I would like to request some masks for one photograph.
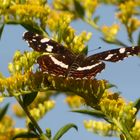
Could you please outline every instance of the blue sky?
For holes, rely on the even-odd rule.
[[[120,91],[122,93],[121,95],[129,101],[135,101],[138,97],[139,99],[140,87],[139,85],[140,81],[140,58],[136,57],[130,57],[132,58],[125,59],[125,60],[118,63],[106,63],[107,65],[105,70],[101,74],[96,77],[99,79],[104,79],[108,80],[113,84],[117,85],[118,88],[114,90]],[[78,127],[79,129],[77,133],[74,129],[72,129],[67,133],[64,136],[61,140],[69,140],[73,139],[88,140],[94,140],[92,139],[100,140],[104,139],[105,140],[114,140],[117,138],[113,138],[103,137],[99,136],[86,131],[83,126],[83,120],[95,119],[88,116],[69,112],[70,110],[66,104],[64,103],[64,99],[65,99],[64,95],[59,95],[61,96],[56,97],[56,108],[48,113],[40,122],[39,120],[39,125],[45,130],[46,126],[52,129],[52,134],[56,134],[55,133],[59,128],[68,123],[75,123]],[[29,50],[30,50],[27,45],[22,39],[22,35],[25,30],[20,26],[6,26],[3,33],[2,38],[0,42],[0,72],[1,72],[6,76],[8,76],[7,66],[8,64],[11,60],[14,53],[17,49],[22,51]],[[117,48],[115,47],[117,46],[107,44],[100,40],[101,34],[99,33],[88,25],[84,23],[81,21],[77,21],[71,24],[77,30],[77,34],[84,30],[89,31],[93,33],[92,39],[90,40],[88,44],[89,48],[89,51],[99,47],[100,45],[102,48],[96,51],[92,51],[89,53],[90,55],[94,53],[100,52],[104,50]],[[104,6],[98,9],[96,14],[100,14],[101,15],[101,19],[99,23],[101,25],[103,25],[103,23],[107,25],[112,25],[110,24],[119,22],[114,18],[114,12],[115,8],[111,6]],[[121,40],[130,45],[132,45],[127,42],[127,37],[124,28],[122,27],[120,32],[118,36]],[[24,127],[24,120],[19,119],[15,117],[14,117],[16,124],[17,127]],[[16,101],[12,98],[10,98],[5,100],[5,101],[1,106],[6,102],[10,102],[13,103]],[[14,116],[10,108],[8,113],[12,116]],[[137,33],[135,35],[137,38]]]

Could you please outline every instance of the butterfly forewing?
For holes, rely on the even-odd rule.
[[[71,57],[74,55],[69,49],[65,47],[61,44],[51,39],[45,37],[38,34],[36,34],[32,32],[26,32],[23,34],[23,38],[29,45],[29,47],[33,48],[35,51],[42,52],[54,53],[59,54],[71,55]]]
[[[121,48],[115,49],[107,51],[106,51],[92,55],[88,57],[88,61],[100,60],[101,62],[101,60],[105,61],[116,62],[122,60],[127,57],[135,55],[138,55],[140,52],[140,47],[138,46],[134,47]]]

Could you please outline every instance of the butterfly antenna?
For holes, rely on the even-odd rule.
[[[88,53],[91,52],[93,52],[97,50],[101,49],[101,47],[97,47],[99,48],[96,48],[92,50],[88,51]]]

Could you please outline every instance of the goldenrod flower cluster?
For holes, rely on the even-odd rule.
[[[60,1],[62,0],[54,0],[53,3],[54,8],[58,10],[65,11],[67,11],[74,15],[76,18],[76,13],[75,13],[77,9],[76,8],[74,5],[74,1],[66,0]],[[99,4],[97,0],[85,0],[87,1],[81,0],[77,0],[77,1],[81,6],[83,9],[85,13],[85,16],[87,16],[87,18],[91,18],[91,17],[95,11]]]
[[[8,68],[11,75],[11,76],[7,78],[3,77],[0,78],[0,89],[1,93],[5,94],[6,92],[6,96],[17,96],[21,94],[25,94],[30,93],[33,91],[39,90],[40,86],[41,88],[42,78],[44,78],[40,75],[43,75],[39,72],[33,72],[34,70],[33,66],[36,60],[39,55],[38,53],[32,52],[24,52],[23,55],[20,51],[16,51],[13,60],[13,62],[9,63]],[[36,80],[37,79],[39,80]]]
[[[17,96],[23,94],[31,93],[32,92],[40,89],[41,87],[42,80],[42,76],[41,73],[37,73],[33,74],[32,72],[28,72],[24,74],[21,74],[17,73],[10,77],[4,79],[0,79],[1,83],[0,81],[1,85],[0,86],[1,92],[3,95],[4,96]]]
[[[41,0],[37,0],[36,2],[26,1],[27,2],[23,4],[20,2],[15,3],[11,0],[12,1],[5,1],[6,3],[2,2],[3,6],[1,10],[0,8],[0,14],[3,15],[4,18],[3,19],[5,23],[12,23],[10,22],[17,24],[21,23],[22,25],[22,23],[27,24],[32,24],[32,26],[36,26],[37,24],[42,26],[44,28],[46,27],[45,23],[47,19],[48,15],[50,11],[50,9],[47,5],[43,5],[44,2],[42,1],[41,3]],[[5,8],[3,7],[8,7],[9,5],[9,9]],[[39,20],[39,22],[35,21],[38,20]]]
[[[15,115],[20,118],[25,117],[25,113],[21,106],[19,104],[15,103],[12,107],[12,109]]]
[[[4,101],[4,97],[2,96],[0,96],[0,103]]]
[[[112,42],[116,40],[117,34],[119,30],[119,25],[118,24],[114,24],[111,26],[105,26],[107,25],[102,26],[101,30],[103,35],[106,40]]]
[[[112,94],[108,92],[107,91],[104,95],[104,96],[100,101],[100,110],[105,116],[104,120],[109,120],[107,121],[111,123],[107,123],[102,121],[86,120],[84,121],[84,125],[87,130],[101,135],[110,136],[120,136],[123,132],[124,137],[127,139],[129,133],[134,140],[140,139],[139,138],[140,134],[139,136],[140,125],[139,121],[136,121],[136,117],[135,115],[137,110],[134,106],[132,102],[126,103],[127,102],[116,94]]]
[[[67,96],[65,100],[66,103],[72,108],[78,108],[84,104],[85,103],[84,99],[79,96],[75,95],[73,96]]]
[[[138,12],[137,7],[138,7],[138,3],[134,1],[130,0],[128,1],[123,2],[125,3],[120,4],[118,8],[119,8],[119,12],[116,14],[118,18],[125,26],[127,30],[129,37],[131,38],[133,32],[137,30],[140,26],[140,22],[139,18],[136,17],[136,16]]]
[[[45,101],[42,103],[40,103],[37,105],[38,106],[32,109],[30,109],[30,111],[31,115],[35,118],[34,119],[38,121],[39,120],[49,111],[54,108],[55,104],[56,103],[52,100],[47,100],[49,101]],[[29,124],[30,121],[28,117],[27,118],[26,122],[27,120],[27,124]]]
[[[14,124],[13,120],[8,116],[6,116],[8,115],[4,116],[0,122],[0,139],[3,140],[10,139],[11,137],[11,135],[12,137],[14,133],[12,132],[14,132],[13,128]]]
[[[90,39],[92,35],[92,33],[88,32],[90,33],[88,33],[84,31],[78,36],[75,36],[72,43],[71,44],[72,47],[71,47],[76,53],[77,51],[77,53],[82,51],[85,47],[85,43],[90,40]]]
[[[45,92],[38,92],[37,96],[36,97],[32,103],[28,106],[28,109],[29,111],[32,110],[32,113],[34,109],[38,109],[39,111],[39,109],[38,105],[42,106],[43,105],[43,106],[44,111],[45,109],[47,114],[47,111],[51,110],[52,106],[56,105],[55,104],[55,102],[50,100],[49,98],[53,93],[54,92],[47,91]],[[19,106],[19,103],[18,105],[17,103],[13,105],[13,112],[14,112],[16,116],[22,118],[20,117],[25,117],[25,113],[23,109]],[[42,108],[40,107],[41,110]],[[44,106],[43,104],[45,104]],[[45,115],[45,112],[44,113]]]
[[[127,104],[125,100],[119,97],[116,97],[116,94],[109,94],[108,96],[101,100],[100,104],[101,110],[107,117],[111,121],[119,128],[122,129],[123,124],[124,126],[127,125],[127,129],[130,130],[131,130],[131,129],[135,122],[136,118],[135,119],[135,114],[137,110],[135,107],[134,108],[132,102],[130,102]]]
[[[78,1],[81,2],[86,12],[87,19],[88,18],[92,18],[92,16],[94,13],[96,9],[99,5],[99,4],[98,0],[85,0],[87,1],[83,0],[79,1],[81,0]]]
[[[5,115],[0,122],[0,140],[10,140],[11,139],[16,135],[20,133],[25,133],[29,131],[25,128],[14,128],[15,123],[12,119],[12,118],[7,115]],[[35,138],[30,138],[32,139],[28,138],[20,138],[20,140],[38,140]]]
[[[72,15],[70,14],[58,12],[56,14],[56,11],[52,11],[49,15],[49,18],[46,23],[50,30],[53,32],[52,37],[59,42],[63,43],[61,42],[63,41],[66,47],[68,47],[74,51],[72,52],[79,53],[85,48],[85,43],[89,41],[91,37],[92,34],[90,32],[88,33],[84,31],[79,35],[76,36],[75,34],[75,30],[69,25],[72,20]]]
[[[16,73],[18,74],[14,74],[16,75],[3,79],[0,79],[1,83],[1,92],[3,93],[7,91],[9,96],[13,96],[14,95],[16,96],[20,94],[22,92],[20,92],[22,89],[23,83],[26,83],[28,80],[30,74],[28,73],[25,74],[27,75],[23,75]]]
[[[15,74],[16,73],[22,73],[20,74],[24,73],[23,74],[28,71],[32,71],[33,69],[33,65],[35,64],[36,60],[39,55],[37,52],[24,52],[23,55],[20,51],[16,51],[13,57],[13,60],[10,64],[9,62],[8,69],[11,75]]]
[[[85,127],[87,131],[89,131],[93,133],[99,134],[105,136],[116,136],[119,134],[115,131],[117,130],[118,132],[119,130],[116,129],[118,128],[108,123],[102,121],[88,120],[84,120],[84,127]]]
[[[139,140],[140,136],[140,120],[137,120],[134,127],[133,128],[131,132],[131,133],[135,139],[135,140]]]
[[[136,14],[136,6],[137,6],[135,2],[130,0],[131,1],[127,1],[119,5],[120,14],[119,12],[118,16],[122,23],[127,24],[129,20],[133,15],[134,14]]]
[[[56,11],[52,10],[50,14],[49,13],[49,17],[47,21],[46,22],[47,25],[51,31],[55,31],[56,32],[60,30],[60,31],[64,31],[62,30],[67,29],[72,19],[72,15],[70,14],[58,12],[56,14]]]

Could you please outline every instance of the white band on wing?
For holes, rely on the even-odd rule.
[[[58,60],[54,57],[51,55],[49,55],[52,60],[54,63],[55,64],[62,67],[63,68],[68,69],[68,65],[67,65],[62,62]]]
[[[89,70],[101,64],[103,62],[99,62],[95,64],[90,66],[82,67],[78,67],[77,69],[78,71]]]

